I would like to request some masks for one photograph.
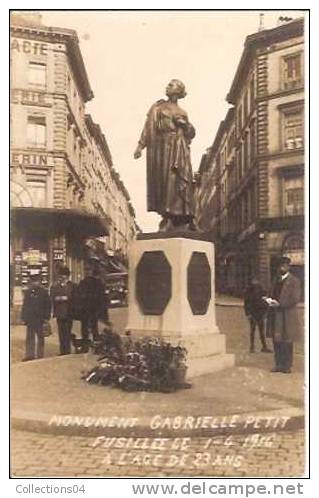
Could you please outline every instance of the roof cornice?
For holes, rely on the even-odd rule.
[[[226,97],[227,102],[235,105],[237,96],[244,76],[247,75],[248,68],[256,54],[256,50],[291,38],[303,35],[304,29],[304,18],[299,18],[290,22],[274,28],[258,32],[248,36],[246,38],[242,55],[239,63],[230,89]]]
[[[32,39],[55,43],[65,43],[67,48],[67,54],[77,83],[84,102],[91,100],[94,96],[92,89],[91,89],[83,59],[79,45],[79,40],[76,31],[74,30],[64,28],[41,26],[42,25],[35,26],[19,25],[11,23],[10,30],[12,35],[22,37],[27,36]]]

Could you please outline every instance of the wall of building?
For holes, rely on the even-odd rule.
[[[12,209],[23,208],[61,210],[75,210],[79,213],[90,213],[109,225],[109,236],[97,239],[97,243],[105,249],[121,250],[126,255],[128,240],[135,236],[137,228],[134,211],[131,206],[129,197],[114,168],[105,138],[99,126],[94,123],[90,128],[86,124],[85,103],[94,96],[90,88],[75,32],[71,30],[51,29],[32,23],[23,23],[20,19],[11,25],[11,139],[11,193]],[[75,230],[69,233],[67,228],[58,235],[49,230],[45,222],[42,227],[36,226],[29,216],[26,222],[13,227],[12,248],[12,259],[13,271],[18,270],[13,301],[21,303],[23,289],[27,282],[31,266],[24,262],[28,260],[34,263],[36,258],[46,262],[44,283],[49,286],[54,279],[55,267],[64,262],[70,267],[73,279],[78,282],[83,276],[86,241],[94,236],[84,232],[77,234]],[[24,276],[21,282],[21,268]]]
[[[296,273],[302,274],[303,207],[301,202],[287,206],[287,200],[301,195],[300,189],[303,185],[303,171],[304,155],[301,127],[298,120],[303,121],[303,60],[300,68],[291,58],[296,54],[302,55],[302,36],[294,33],[300,30],[300,20],[288,26],[289,34],[285,26],[253,35],[247,38],[243,55],[236,73],[228,98],[233,106],[220,126],[213,144],[203,159],[199,173],[200,177],[197,195],[197,210],[200,227],[210,233],[216,247],[216,273],[218,280],[217,284],[222,292],[242,293],[251,274],[258,273],[266,288],[269,288],[278,255],[288,251],[293,255]],[[213,220],[214,231],[209,224],[209,220]]]

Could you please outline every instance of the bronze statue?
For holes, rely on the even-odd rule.
[[[179,107],[177,100],[186,96],[185,86],[180,80],[172,79],[166,88],[167,100],[160,99],[150,108],[138,145],[134,154],[135,159],[141,157],[143,148],[147,147],[147,205],[148,211],[155,211],[162,216],[159,230],[166,231],[177,229],[195,229],[194,219],[195,207],[193,191],[194,187],[190,154],[190,144],[195,135],[195,130],[188,120],[187,113]]]

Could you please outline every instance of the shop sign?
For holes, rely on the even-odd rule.
[[[15,285],[21,285],[22,273],[22,268],[23,270],[22,263],[22,254],[19,252],[18,251],[15,255],[14,262],[14,271]]]
[[[25,251],[22,255],[23,260],[29,265],[36,265],[40,264],[42,259],[41,256],[41,252],[38,250],[31,249],[26,252]]]
[[[60,249],[56,248],[57,249],[53,249],[53,259],[54,261],[58,261],[63,262],[65,257],[65,253],[64,249]]]
[[[15,38],[14,37],[11,41],[11,50],[14,50],[20,53],[23,53],[31,55],[47,55],[48,51],[48,45],[45,43],[29,40],[19,40]]]
[[[33,166],[42,167],[53,166],[53,157],[47,154],[43,154],[29,153],[26,152],[22,153],[12,153],[11,158],[11,162],[12,166]]]

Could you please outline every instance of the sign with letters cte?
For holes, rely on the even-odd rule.
[[[27,54],[34,55],[47,55],[48,49],[48,45],[45,43],[40,42],[31,40],[19,40],[15,38],[14,37],[11,41],[11,50],[15,50],[15,51]]]

